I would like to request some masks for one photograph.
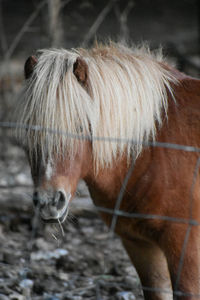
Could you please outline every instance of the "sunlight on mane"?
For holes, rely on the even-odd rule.
[[[150,53],[145,47],[132,49],[118,44],[111,43],[106,46],[98,45],[89,50],[81,49],[74,49],[70,51],[59,49],[42,50],[38,52],[38,61],[30,79],[26,81],[22,99],[18,109],[20,113],[19,123],[29,127],[25,133],[24,129],[18,129],[17,133],[21,140],[28,148],[30,153],[36,153],[45,159],[46,154],[51,159],[53,155],[64,155],[66,148],[69,155],[73,156],[80,145],[80,136],[86,136],[91,139],[94,159],[96,168],[110,166],[115,158],[122,155],[126,152],[128,159],[132,153],[136,159],[142,149],[142,143],[154,140],[156,135],[156,126],[162,124],[161,116],[164,111],[167,115],[167,90],[172,94],[170,83],[176,81],[170,72],[166,70],[161,63],[163,60],[160,52],[156,55]],[[73,73],[73,65],[78,57],[84,59],[89,69],[89,83],[87,92],[79,83]],[[98,141],[99,137],[134,140],[135,143],[104,141]],[[32,130],[31,126],[37,126],[43,130]],[[79,135],[77,144],[77,139],[70,135]],[[39,144],[40,153],[37,153]]]

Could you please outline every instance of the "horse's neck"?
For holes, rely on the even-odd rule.
[[[93,199],[96,205],[104,206],[109,208],[113,208],[121,190],[123,190],[124,199],[133,198],[134,202],[141,201],[143,192],[148,190],[151,185],[157,180],[158,187],[155,187],[156,190],[164,190],[158,185],[161,180],[163,185],[168,185],[171,179],[167,177],[168,172],[164,172],[168,167],[172,160],[179,161],[180,153],[176,150],[170,150],[171,156],[168,155],[168,149],[156,147],[150,147],[143,150],[138,159],[136,160],[134,168],[129,180],[127,186],[124,186],[124,180],[129,169],[130,165],[128,165],[126,157],[115,162],[112,168],[107,168],[103,169],[97,174],[92,172],[87,176],[86,181]],[[200,139],[196,138],[200,135],[200,81],[185,76],[180,73],[179,76],[180,84],[174,86],[174,95],[176,100],[176,104],[169,94],[168,117],[163,122],[162,128],[158,128],[156,140],[160,142],[169,143],[173,143],[183,145],[189,145],[197,147],[200,147]],[[196,122],[194,127],[194,122]]]
[[[103,206],[109,208],[114,208],[116,200],[121,192],[125,198],[130,196],[129,191],[134,191],[132,190],[137,189],[138,183],[141,179],[143,174],[148,168],[149,164],[151,160],[151,151],[148,150],[143,152],[134,164],[130,161],[129,165],[127,162],[127,158],[125,157],[115,162],[113,166],[109,168],[105,168],[101,170],[96,174],[91,173],[85,180],[87,184],[92,198],[94,202],[97,206]],[[127,185],[125,183],[127,174],[130,168],[132,172],[129,177]],[[137,197],[137,193],[135,190],[135,197]]]

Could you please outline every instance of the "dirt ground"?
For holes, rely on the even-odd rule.
[[[96,211],[89,197],[87,189],[82,181],[79,186],[76,197],[73,202],[68,219],[64,224],[63,231],[56,225],[42,224],[33,213],[31,198],[32,191],[30,173],[23,152],[16,146],[11,145],[7,140],[6,146],[1,144],[0,170],[0,200],[1,204],[0,219],[0,299],[20,299],[41,299],[49,300],[64,299],[68,300],[95,299],[142,299],[139,280],[118,238],[110,233],[98,216]]]

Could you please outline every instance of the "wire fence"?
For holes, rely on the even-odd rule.
[[[134,173],[135,161],[132,161],[122,184],[118,197],[117,197],[114,209],[97,206],[95,207],[99,212],[103,212],[112,216],[110,231],[115,232],[116,225],[119,217],[124,217],[128,219],[155,220],[160,220],[173,223],[187,225],[181,253],[179,260],[178,268],[173,292],[170,290],[154,287],[142,286],[142,290],[154,293],[173,294],[174,299],[181,297],[200,299],[200,294],[193,294],[182,292],[179,288],[186,250],[191,232],[192,228],[200,225],[200,224],[197,220],[193,218],[193,196],[199,173],[200,163],[200,148],[186,145],[160,142],[155,141],[142,144],[145,147],[156,147],[168,149],[175,151],[183,151],[189,153],[198,153],[193,173],[192,183],[190,191],[190,202],[188,214],[189,218],[179,218],[168,216],[150,214],[132,213],[120,210],[121,205],[126,189],[128,183],[131,177]],[[113,10],[119,21],[120,25],[120,29],[119,40],[123,41],[129,39],[129,30],[127,20],[131,9],[134,8],[135,2],[133,1],[127,1],[127,5],[120,11],[119,1],[111,0],[103,8],[93,23],[82,41],[82,46],[87,46],[94,37],[109,12]],[[5,30],[1,17],[0,20],[0,35],[4,61],[2,65],[3,66],[0,75],[2,78],[5,69],[9,69],[9,63],[23,35],[30,30],[31,25],[38,15],[47,5],[51,6],[50,1],[44,0],[46,1],[40,1],[36,8],[27,19],[9,47],[6,38]],[[91,140],[91,137],[87,136],[79,136],[71,134],[67,132],[59,132],[46,128],[42,128],[38,126],[32,126],[31,130],[36,131],[47,130],[52,134],[63,134],[70,138],[82,140]],[[103,143],[130,143],[134,145],[135,141],[131,139],[122,139],[102,137],[92,137],[92,141],[96,140]],[[0,125],[3,134],[8,130],[20,127],[27,129],[25,125],[6,121],[3,115]],[[66,6],[73,1],[67,0],[69,1],[58,1],[58,12]],[[60,41],[55,40],[58,34],[57,30],[51,36],[52,46],[55,42],[59,45]],[[59,15],[51,17],[55,19],[51,22],[56,30]],[[34,222],[38,223],[38,210],[36,213]],[[32,234],[34,239],[34,231],[38,226],[34,225]],[[181,59],[183,58],[182,54],[178,53],[178,59],[181,54]],[[0,18],[2,13],[2,9],[0,9]],[[62,33],[58,35],[62,38]],[[194,67],[198,69],[199,67],[195,65]],[[0,8],[2,8],[1,3],[0,1]],[[0,99],[4,99],[2,95]],[[98,295],[100,292],[98,288]]]
[[[181,296],[188,297],[196,298],[200,298],[200,295],[192,294],[183,292],[178,289],[182,270],[184,262],[184,257],[192,227],[199,226],[200,224],[197,220],[193,218],[193,194],[199,172],[200,164],[200,156],[198,156],[195,167],[193,172],[193,176],[190,194],[189,217],[186,219],[167,216],[150,214],[132,213],[125,211],[120,210],[120,208],[126,189],[129,180],[134,173],[134,168],[135,162],[133,159],[122,184],[118,197],[117,197],[114,209],[110,209],[105,207],[97,206],[95,207],[99,212],[103,212],[107,214],[112,215],[112,219],[110,227],[110,231],[114,234],[116,226],[119,217],[131,218],[145,220],[159,220],[166,221],[179,224],[183,224],[187,225],[187,229],[185,235],[178,267],[175,288],[173,291],[174,299]],[[199,153],[200,149],[192,146],[188,146],[175,144],[165,143],[153,142],[148,144],[144,143],[145,147],[159,147],[163,148],[172,149],[176,151],[194,152]],[[26,130],[28,127],[21,124],[5,122],[0,122],[0,127],[6,129],[11,129],[16,128],[20,126]],[[80,140],[90,140],[91,138],[87,136],[75,136],[68,133],[59,132],[52,130],[49,131],[53,134],[64,134],[71,138]],[[154,292],[167,293],[171,294],[171,290],[165,290],[158,288],[147,287],[142,286],[142,289],[147,291]],[[119,142],[119,139],[113,139],[102,137],[92,137],[93,140],[97,140],[103,142],[114,143]],[[30,130],[50,130],[36,126],[32,126]],[[134,144],[135,142],[134,140],[120,139],[120,141],[124,143],[125,141]],[[36,213],[36,224],[38,221],[38,216],[39,218],[38,211]],[[33,235],[34,238],[34,232]]]

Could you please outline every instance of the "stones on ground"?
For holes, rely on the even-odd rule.
[[[17,255],[15,253],[11,252],[9,252],[5,251],[4,253],[3,251],[3,255],[2,260],[4,263],[12,265],[15,264],[17,257]],[[18,257],[19,259],[19,256]]]
[[[78,197],[73,200],[73,206],[70,210],[71,215],[63,225],[65,233],[64,237],[61,236],[58,226],[47,225],[40,222],[37,227],[33,235],[31,224],[31,220],[33,216],[32,199],[32,188],[2,188],[0,198],[1,207],[0,220],[0,300],[27,300],[28,296],[32,300],[43,300],[48,297],[52,300],[72,300],[95,299],[98,291],[99,299],[108,300],[112,298],[117,300],[116,295],[122,291],[133,290],[137,300],[142,300],[142,295],[138,293],[131,279],[132,275],[132,269],[129,269],[130,263],[128,258],[121,246],[120,242],[116,237],[110,238],[106,227],[98,217],[87,194],[81,186]],[[0,157],[0,178],[6,178],[5,185],[20,182],[20,184],[28,184],[24,176],[19,174],[28,174],[27,168],[25,164],[24,156],[16,149],[13,153],[9,152],[9,163],[2,162]],[[1,170],[6,170],[6,174],[3,174]],[[30,240],[32,246],[28,247]],[[58,238],[53,238],[52,233]],[[97,282],[101,283],[97,287]],[[93,212],[89,213],[92,208]]]
[[[57,297],[52,295],[45,295],[44,298],[44,300],[61,300]]]
[[[32,291],[32,286],[33,288],[34,282],[31,280],[29,279],[25,279],[21,281],[19,285],[21,289],[21,291],[23,295],[25,298],[26,299],[30,299]]]
[[[136,299],[132,292],[128,292],[124,291],[123,292],[119,292],[116,294],[117,300],[136,300]]]
[[[53,251],[42,251],[32,252],[31,255],[31,260],[36,260],[34,261],[41,260],[48,260],[53,258],[57,259],[61,257],[62,256],[66,256],[68,253],[69,252],[65,249],[56,249]]]
[[[40,237],[38,238],[37,238],[34,240],[33,247],[38,250],[41,251],[50,251],[55,249],[55,245],[52,242],[52,237],[51,240],[47,241],[44,237]]]
[[[9,297],[10,300],[26,300],[25,296],[22,295],[18,293],[12,293],[14,294],[10,294]]]
[[[8,296],[5,295],[0,293],[0,300],[9,300]]]
[[[16,175],[15,178],[15,184],[18,185],[16,184],[21,185],[32,185],[32,181],[29,173],[29,176],[26,175],[28,174],[20,173]]]
[[[124,281],[125,279],[125,283],[129,286],[134,288],[134,287],[139,285],[140,283],[138,277],[134,276],[128,276],[130,275],[126,276],[125,275]]]

